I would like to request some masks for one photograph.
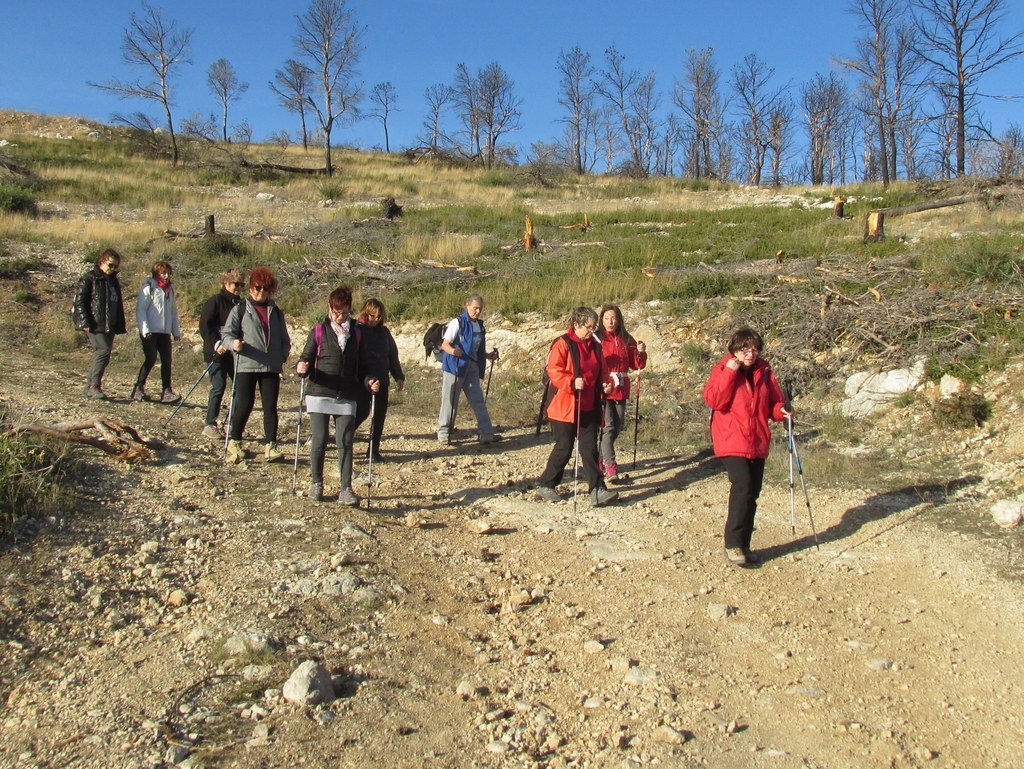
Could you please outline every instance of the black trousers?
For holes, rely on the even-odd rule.
[[[374,416],[373,423],[370,428],[370,445],[372,453],[379,453],[380,445],[389,404],[389,387],[384,385],[381,379],[381,388],[376,394],[376,400],[373,404]],[[372,393],[367,393],[357,401],[356,428],[358,429],[370,414]]]
[[[277,441],[278,421],[278,401],[280,390],[280,374],[265,372],[236,372],[234,384],[234,403],[231,409],[230,440],[241,440],[248,420],[254,407],[257,385],[260,392],[263,417],[264,439],[271,444]]]
[[[149,338],[140,336],[144,356],[144,360],[137,377],[135,387],[141,389],[145,386],[148,376],[155,364],[158,356],[160,360],[161,378],[163,391],[171,390],[172,338],[170,334],[162,333],[151,333]]]
[[[763,458],[757,459],[731,456],[719,458],[725,468],[731,484],[728,511],[724,534],[725,547],[749,550],[753,530],[758,498],[762,487],[765,463]]]
[[[553,488],[562,482],[565,468],[572,456],[576,433],[576,423],[551,420],[550,423],[555,442],[539,481],[540,485]],[[583,474],[589,491],[603,484],[603,479],[598,468],[598,452],[597,441],[599,418],[599,411],[580,412],[579,438],[580,456]]]

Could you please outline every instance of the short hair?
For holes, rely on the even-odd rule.
[[[359,315],[368,317],[371,313],[380,320],[381,324],[386,323],[386,312],[384,304],[378,298],[370,298],[365,301],[360,311]]]
[[[268,293],[275,293],[278,287],[278,282],[273,272],[268,267],[255,267],[250,274],[249,279],[250,286],[256,285],[268,287]]]
[[[97,257],[96,266],[98,267],[107,262],[114,261],[119,264],[122,260],[121,254],[112,248],[107,248]]]
[[[728,351],[733,354],[738,350],[745,348],[752,348],[756,350],[760,353],[763,349],[764,344],[763,339],[757,332],[748,327],[743,327],[734,332],[728,346]]]
[[[233,282],[240,283],[244,285],[246,280],[245,271],[237,268],[231,268],[221,274],[220,279],[221,284],[225,284]]]
[[[351,309],[352,301],[352,292],[350,287],[343,285],[333,290],[329,296],[328,303],[330,308],[334,310],[340,310],[346,307]]]
[[[151,269],[151,275],[156,278],[159,272],[166,272],[170,275],[173,274],[173,269],[169,262],[161,260],[153,263]]]
[[[468,307],[471,303],[479,302],[482,308],[484,305],[484,299],[480,294],[476,293],[471,293],[465,298],[464,306]]]
[[[614,312],[617,323],[617,331],[619,335],[625,339],[631,338],[626,329],[622,312],[618,305],[612,304],[606,304],[602,306],[598,315],[600,323],[603,323],[603,319],[606,313],[610,311]]]
[[[578,325],[582,326],[592,323],[596,326],[598,321],[597,313],[590,307],[581,306],[576,308],[570,313],[569,320],[570,327]]]

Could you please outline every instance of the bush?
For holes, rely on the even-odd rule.
[[[38,208],[35,200],[29,192],[23,188],[15,185],[0,184],[0,212],[22,214],[33,217],[37,216]]]
[[[47,439],[39,439],[33,436],[20,437],[0,432],[0,534],[8,535],[19,516],[51,513],[70,498],[70,492],[65,483],[70,461],[66,445]]]
[[[980,394],[968,392],[955,395],[949,398],[940,400],[933,408],[933,414],[938,427],[946,429],[969,429],[980,427],[991,415],[991,404]]]

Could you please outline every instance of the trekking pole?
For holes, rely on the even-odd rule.
[[[207,375],[213,366],[217,362],[217,358],[214,358],[204,370],[198,379],[187,392],[183,398],[181,399],[165,422],[164,427],[166,428],[177,413],[200,383]]]
[[[227,426],[225,430],[224,452],[227,453],[231,430],[231,421],[234,410],[237,378],[237,370],[236,359],[232,353],[232,384],[227,417]]]
[[[574,447],[574,466],[573,477],[574,481],[573,492],[573,511],[575,516],[577,508],[578,482],[580,451],[580,431],[581,399],[578,391],[576,394],[576,400],[575,417],[576,425]]]
[[[640,414],[641,374],[638,369],[636,381],[636,398],[635,409],[634,432],[634,439],[632,463],[632,469],[635,473],[636,467],[636,463],[638,439],[638,430],[640,418]]]
[[[291,488],[293,495],[295,494],[297,478],[298,456],[299,452],[302,412],[302,408],[304,400],[304,393],[306,381],[306,376],[300,379],[300,389],[298,409],[298,415],[296,431],[296,437],[293,467],[292,485]]]
[[[485,390],[485,402],[489,394],[490,385],[491,381],[491,376],[493,372],[495,364],[498,359],[496,356],[491,362],[488,367],[488,371]],[[497,348],[491,351],[497,356]]]
[[[796,522],[795,517],[795,498],[794,475],[794,453],[793,430],[792,419],[790,415],[786,420],[787,424],[787,440],[788,450],[790,505],[790,513],[791,531],[794,535]]]
[[[371,405],[369,419],[371,428],[370,431],[370,437],[371,449],[368,455],[367,480],[367,492],[366,497],[368,511],[371,507],[372,489],[372,484],[373,480],[372,476],[373,454],[372,448],[373,436],[373,426],[375,414],[376,393],[371,391]]]
[[[805,500],[807,511],[816,549],[820,551],[820,548],[812,511],[796,440],[792,417],[791,415],[787,420],[790,426],[789,437],[792,455],[792,460],[795,464],[800,480],[801,486]],[[785,381],[784,386],[787,403],[791,408],[792,400],[792,395],[791,382]]]

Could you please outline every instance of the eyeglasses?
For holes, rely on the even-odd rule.
[[[225,284],[231,286],[238,288],[239,287],[240,287],[244,286],[244,282],[240,281],[230,281]]]
[[[583,328],[588,331],[593,332],[596,330],[596,325],[592,324],[585,324],[584,323]]]
[[[333,318],[334,316],[341,317],[347,317],[351,314],[349,309],[341,309],[329,308],[328,312]]]
[[[272,287],[267,285],[255,285],[255,284],[250,287],[255,292],[268,292],[272,290]]]
[[[759,355],[760,351],[756,348],[750,347],[743,347],[736,350],[736,352],[744,355],[748,354]]]

